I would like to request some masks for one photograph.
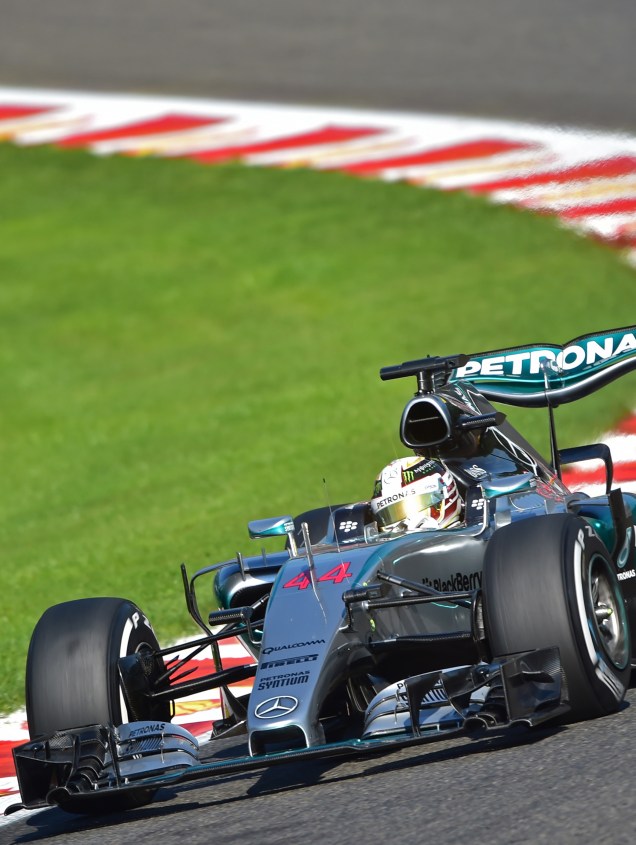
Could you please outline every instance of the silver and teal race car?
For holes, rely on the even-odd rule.
[[[636,627],[636,568],[634,538],[636,497],[613,487],[611,453],[605,444],[558,449],[552,408],[586,395],[636,367],[636,326],[579,337],[565,346],[535,345],[476,354],[426,358],[381,369],[381,379],[415,378],[416,394],[407,401],[400,422],[400,439],[413,456],[405,485],[432,463],[442,463],[458,493],[458,510],[451,524],[382,525],[373,504],[366,500],[248,523],[251,538],[282,537],[286,548],[238,557],[183,576],[187,608],[202,632],[186,646],[160,648],[147,617],[133,602],[118,598],[86,598],[47,609],[33,632],[26,665],[27,711],[31,740],[13,752],[23,801],[11,809],[57,805],[71,812],[95,813],[147,803],[159,787],[314,758],[392,750],[460,732],[500,731],[508,727],[601,717],[620,709],[630,677]],[[170,720],[175,700],[210,689],[220,689],[223,711],[202,760],[196,738]],[[490,402],[549,409],[551,458],[542,458]],[[598,497],[570,491],[561,479],[561,465],[600,458],[606,470],[606,492]],[[239,666],[223,667],[218,643],[238,635],[252,657]],[[191,678],[191,661],[211,647],[217,669],[206,678]],[[252,693],[239,695],[234,685],[252,679]],[[204,612],[201,585],[214,580],[203,595],[212,612]]]

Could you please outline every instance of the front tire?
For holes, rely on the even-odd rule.
[[[29,731],[32,739],[61,731],[97,724],[118,726],[131,719],[121,687],[118,662],[121,657],[143,651],[150,653],[159,650],[159,645],[148,619],[138,607],[130,601],[118,598],[89,598],[62,603],[49,608],[37,623],[30,642],[26,670],[26,706]],[[76,800],[70,799],[60,806],[69,812],[100,813],[140,806],[151,799],[153,791],[141,789],[119,795],[107,795],[92,799]],[[134,720],[155,719],[169,722],[170,712],[168,704],[154,705],[143,701],[135,703]]]
[[[489,543],[484,564],[483,583],[484,622],[487,641],[493,658],[535,649],[558,646],[565,679],[565,693],[571,707],[568,722],[602,716],[617,711],[623,700],[630,677],[631,643],[625,606],[613,565],[606,548],[586,521],[570,514],[554,514],[515,522],[496,531]]]

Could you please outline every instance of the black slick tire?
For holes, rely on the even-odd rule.
[[[158,642],[147,618],[135,604],[125,599],[104,597],[75,600],[53,606],[44,613],[34,629],[29,648],[26,671],[26,706],[29,731],[32,739],[65,730],[99,724],[118,726],[130,719],[121,689],[118,664],[119,658],[144,650],[151,652],[159,649]],[[95,799],[70,801],[60,805],[69,812],[100,813],[140,806],[151,799],[153,792],[145,788],[116,795],[105,795]],[[168,721],[170,717],[169,707],[163,704],[164,712],[157,712],[148,705],[147,712],[137,710],[136,720],[159,718]]]
[[[497,530],[489,542],[484,564],[482,587],[485,633],[493,659],[538,648],[558,646],[566,683],[566,693],[571,709],[566,721],[576,721],[602,716],[616,711],[622,703],[630,677],[631,643],[626,610],[613,564],[606,548],[586,521],[571,514],[555,514],[517,521]]]

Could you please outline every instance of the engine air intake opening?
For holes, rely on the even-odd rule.
[[[402,415],[400,430],[400,437],[405,446],[412,449],[420,449],[440,444],[451,437],[451,422],[449,412],[444,402],[435,396],[425,396],[412,399],[406,406]]]

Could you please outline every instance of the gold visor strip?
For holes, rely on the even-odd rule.
[[[409,496],[396,502],[390,504],[377,511],[376,517],[379,527],[386,527],[403,521],[415,515],[422,514],[433,506],[439,505],[442,500],[441,494],[437,491],[429,493]]]

